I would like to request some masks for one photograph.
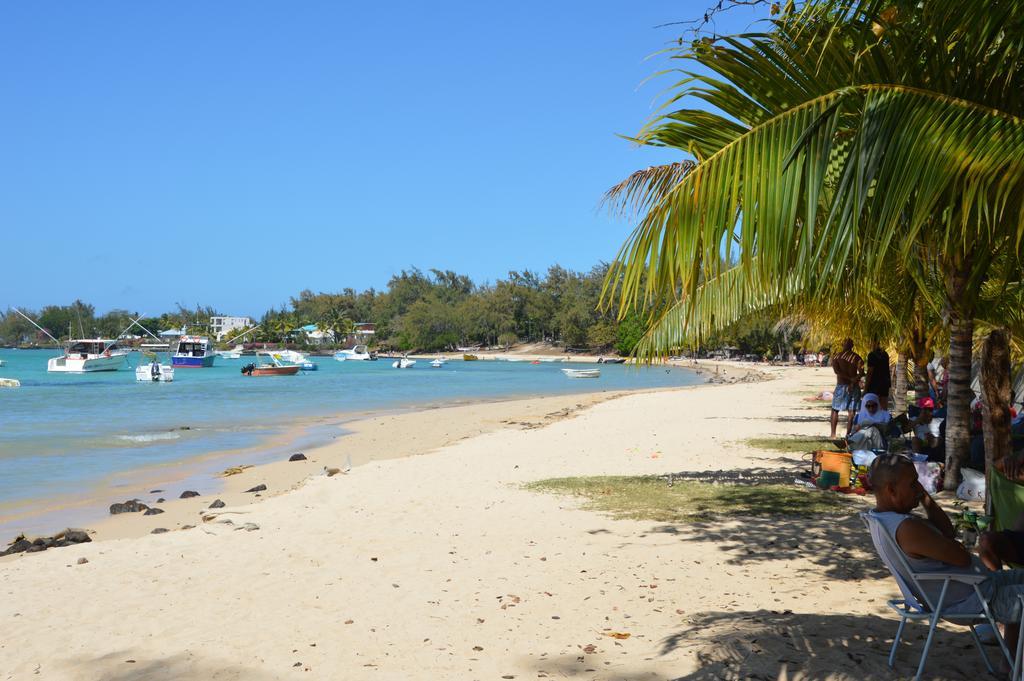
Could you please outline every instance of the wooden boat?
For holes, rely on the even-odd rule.
[[[257,353],[266,355],[270,358],[271,363],[258,364],[252,363],[241,368],[241,374],[249,376],[281,376],[294,375],[298,373],[301,367],[298,365],[287,365],[283,363],[271,353]]]
[[[474,361],[479,360],[479,356],[472,354],[463,354],[463,360],[466,361]]]
[[[596,378],[600,377],[600,369],[560,369],[568,378]]]

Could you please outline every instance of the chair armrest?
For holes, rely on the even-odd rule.
[[[948,579],[952,582],[967,584],[979,584],[988,579],[988,575],[976,574],[960,574],[938,573],[914,573],[914,578],[918,580],[941,581]]]

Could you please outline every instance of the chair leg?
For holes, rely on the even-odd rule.
[[[907,617],[902,617],[898,626],[889,657],[888,664],[890,668],[894,668],[895,656],[901,639],[901,635],[907,620]]]
[[[986,667],[990,674],[995,674],[995,671],[985,651],[981,640],[977,633],[974,625],[973,624],[969,627],[979,652],[982,657]]]
[[[914,680],[918,681],[922,676],[938,622],[941,616],[942,606],[944,602],[950,580],[946,579],[941,590],[937,605],[930,619],[929,632]]]

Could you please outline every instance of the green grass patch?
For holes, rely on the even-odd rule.
[[[733,516],[768,516],[787,515],[804,516],[849,514],[855,510],[850,500],[839,496],[782,484],[748,485],[718,484],[690,481],[676,481],[670,488],[664,478],[651,476],[604,476],[547,479],[527,484],[526,488],[533,491],[567,495],[584,499],[584,508],[608,514],[617,519],[649,520],[659,522],[678,523]]]
[[[752,438],[745,441],[746,445],[756,448],[789,453],[807,452],[819,450],[837,450],[831,439],[823,437],[797,436],[781,436],[770,438],[765,437],[759,438]]]

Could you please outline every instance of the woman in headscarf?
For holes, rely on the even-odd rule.
[[[879,398],[876,393],[866,393],[863,397],[854,425],[847,439],[850,449],[885,449],[885,433],[888,429],[888,425],[891,419],[890,413],[881,407]]]

